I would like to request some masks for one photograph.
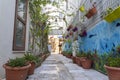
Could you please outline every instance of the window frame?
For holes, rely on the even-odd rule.
[[[26,9],[25,10],[25,19],[22,19],[18,14],[18,4],[19,0],[16,0],[15,9],[15,13],[14,26],[13,40],[13,49],[11,50],[16,51],[25,51],[25,47],[26,37],[26,32],[27,18],[27,14],[28,10],[27,12],[28,8],[28,0],[25,0]],[[16,44],[16,34],[17,24],[17,20],[21,22],[24,26],[24,31],[23,29],[24,33],[23,31],[24,36],[23,39],[24,37],[23,46],[22,47],[18,47]]]

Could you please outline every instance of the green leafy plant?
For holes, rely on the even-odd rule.
[[[106,65],[112,67],[120,67],[120,57],[109,57],[106,61]]]
[[[24,59],[29,62],[33,62],[37,63],[39,61],[39,57],[37,57],[34,55],[30,53],[26,53],[25,55],[24,53]]]
[[[87,54],[85,52],[81,51],[82,52],[77,52],[76,56],[79,57],[86,57]]]
[[[26,61],[24,58],[16,58],[14,59],[9,59],[8,63],[7,64],[8,66],[15,67],[21,67],[25,66],[27,62]]]
[[[67,52],[68,55],[72,55],[72,50],[70,50],[68,51]]]
[[[66,55],[72,55],[72,51],[70,50],[68,51],[63,51],[63,54]]]
[[[120,52],[120,46],[119,44],[116,48],[116,50],[119,54]]]

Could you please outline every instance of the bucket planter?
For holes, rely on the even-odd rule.
[[[112,11],[111,13],[107,14],[104,18],[106,21],[111,23],[112,22],[120,18],[120,15],[117,14],[120,13],[120,5],[119,7]]]
[[[115,58],[109,57],[107,60],[105,65],[104,66],[107,71],[107,74],[109,78],[109,80],[120,80],[120,57],[113,57]]]
[[[27,64],[25,60],[26,59],[20,58],[14,58],[16,59],[11,59],[7,62],[9,63],[4,64],[3,66],[5,69],[6,76],[6,80],[26,80],[28,73],[29,67],[30,69],[31,64]]]

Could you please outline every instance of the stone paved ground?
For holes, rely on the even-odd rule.
[[[83,68],[76,65],[77,64],[72,63],[72,60],[69,59],[59,54],[51,54],[43,63],[40,67],[36,68],[34,74],[29,76],[27,80],[108,80],[107,76],[104,75],[92,69],[83,69]]]

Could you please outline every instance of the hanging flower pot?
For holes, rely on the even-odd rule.
[[[89,10],[88,13],[85,15],[88,19],[92,17],[92,15]]]
[[[73,26],[71,25],[67,28],[67,32],[68,31],[71,29],[72,29]]]
[[[78,31],[78,29],[79,28],[75,27],[71,30],[74,32]]]
[[[85,15],[88,19],[95,15],[97,12],[97,10],[95,6],[96,3],[94,3],[92,8],[90,9],[89,10],[87,14]]]
[[[89,12],[91,12],[89,13],[93,15],[92,16],[96,14],[97,12],[97,10],[95,6],[93,6],[92,10],[91,8]]]
[[[86,30],[82,31],[79,35],[80,37],[84,37],[88,35],[87,34]]]
[[[85,8],[83,4],[79,9],[82,13],[83,12],[85,11]]]
[[[69,35],[66,35],[65,39],[69,38]]]
[[[73,35],[73,33],[74,32],[70,31],[69,35]]]

